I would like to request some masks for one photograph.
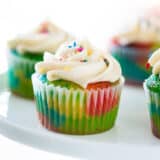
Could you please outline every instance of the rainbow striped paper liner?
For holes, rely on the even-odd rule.
[[[160,93],[151,91],[151,89],[150,91],[146,85],[146,83],[145,81],[143,85],[145,92],[145,94],[147,99],[147,103],[149,111],[151,124],[151,127],[153,135],[157,137],[158,138],[160,138]]]
[[[11,91],[12,92],[17,95],[27,98],[31,98],[32,99],[34,98],[33,89],[32,85],[31,76],[34,72],[34,66],[36,62],[35,60],[28,59],[24,57],[21,57],[11,52],[13,51],[9,51],[7,55],[8,57],[8,67],[9,65],[8,74],[8,79],[9,87]]]
[[[147,49],[139,49],[131,47],[122,47],[114,46],[110,48],[111,54],[118,60],[121,65],[123,74],[125,76],[127,83],[134,84],[142,85],[143,81],[149,76],[151,72],[145,68],[146,63],[149,57],[149,55],[151,52],[151,50]]]
[[[89,90],[69,89],[65,88],[57,87],[52,84],[48,85],[46,83],[42,83],[38,78],[36,73],[32,76],[32,80],[37,109],[39,119],[42,125],[46,128],[50,130],[62,133],[73,134],[80,134],[82,135],[87,134],[91,134],[101,132],[108,130],[114,126],[116,120],[121,92],[122,87],[124,83],[124,77],[120,82],[120,83],[112,87],[102,89],[94,90]]]
[[[116,51],[122,54],[123,56],[123,54],[128,57],[131,58],[129,57],[133,58],[137,58],[141,57],[140,58],[142,57],[149,58],[149,54],[153,52],[153,51],[157,49],[151,48],[139,48],[127,46],[111,45],[110,50],[113,50],[114,53]]]

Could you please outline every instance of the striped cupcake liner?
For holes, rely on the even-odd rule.
[[[149,110],[150,117],[151,123],[151,127],[153,135],[154,135],[158,138],[160,138],[160,93],[157,92],[157,93],[150,90],[148,88],[144,82],[144,88],[147,100],[147,102]]]
[[[117,52],[122,54],[123,55],[124,55],[129,58],[136,59],[141,58],[145,58],[143,57],[149,58],[150,54],[151,53],[156,49],[148,48],[145,49],[141,48],[130,47],[124,46],[111,46],[110,49],[112,52]]]
[[[83,135],[86,134],[90,134],[102,132],[108,130],[114,126],[116,119],[118,111],[120,96],[122,87],[124,82],[123,77],[121,82],[114,86],[102,89],[93,90],[89,90],[69,89],[65,88],[57,87],[52,84],[48,85],[46,83],[42,83],[38,78],[37,74],[32,75],[32,80],[37,109],[39,119],[42,125],[46,128],[50,130],[62,133],[73,134],[79,134]]]
[[[149,49],[147,54],[145,50],[145,54],[143,53],[143,49],[140,53],[140,50],[126,48],[126,49],[123,47],[115,47],[111,49],[111,53],[119,62],[122,68],[123,75],[127,78],[126,79],[127,83],[142,84],[145,79],[150,75],[151,71],[146,69],[145,66],[149,56]],[[139,56],[142,55],[141,57]]]
[[[34,98],[32,85],[31,76],[34,72],[34,66],[36,62],[37,61],[33,60],[18,56],[19,55],[15,55],[11,50],[8,54],[8,67],[9,65],[8,72],[8,79],[9,87],[11,91],[12,92],[17,95],[27,98],[31,98],[32,99]]]

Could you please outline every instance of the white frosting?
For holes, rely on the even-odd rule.
[[[128,31],[118,35],[117,37],[120,43],[120,44],[125,45],[127,44],[136,42],[141,43],[151,43],[160,42],[160,17],[155,15],[147,15],[146,13],[146,16],[142,17],[131,29],[131,30]]]
[[[153,68],[152,67],[152,72],[153,74],[157,74],[160,73],[160,49],[156,50],[158,51],[155,51],[149,59],[148,62]]]
[[[59,46],[61,44],[68,40],[72,39],[72,37],[67,33],[61,29],[49,22],[46,23],[42,24],[41,24],[39,28],[36,30],[30,33],[17,36],[15,39],[9,41],[8,44],[11,49],[16,49],[20,53],[24,54],[23,53],[27,51],[36,54],[41,53],[46,51],[51,52],[55,52],[55,51]]]
[[[121,78],[121,69],[119,64],[111,55],[102,53],[101,51],[97,50],[91,50],[90,46],[84,48],[84,46],[80,44],[72,45],[76,42],[73,42],[69,44],[66,43],[62,45],[61,46],[57,51],[55,55],[53,55],[49,53],[45,53],[44,56],[44,61],[42,62],[37,63],[35,67],[36,71],[40,74],[47,74],[47,78],[49,81],[53,81],[58,79],[62,79],[74,82],[75,83],[80,85],[81,87],[86,88],[89,82],[90,83],[106,81],[111,82],[115,82]],[[71,46],[71,48],[68,47]]]

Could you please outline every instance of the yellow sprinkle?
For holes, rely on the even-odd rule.
[[[45,72],[44,68],[38,68],[38,72],[41,74],[43,74]]]
[[[92,53],[93,53],[91,49],[88,49],[87,53],[89,57]]]
[[[65,71],[70,71],[71,69],[72,68],[67,66],[63,68]]]

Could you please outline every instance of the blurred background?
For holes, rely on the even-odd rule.
[[[7,40],[11,38],[20,33],[24,33],[29,31],[36,27],[40,23],[46,20],[51,20],[51,21],[67,31],[72,33],[78,37],[83,37],[87,38],[95,45],[103,49],[107,47],[108,40],[111,36],[124,29],[127,25],[131,25],[137,18],[139,15],[143,14],[144,10],[151,7],[156,5],[160,5],[160,0],[119,0],[121,1],[115,0],[57,0],[1,0],[0,5],[0,42],[0,55],[1,59],[0,66],[0,74],[6,67],[5,55],[6,51],[6,44]]]
[[[137,16],[142,13],[144,9],[158,4],[159,0],[136,0],[132,1],[128,0],[119,0],[121,1],[113,0],[81,0],[77,1],[73,0],[39,0],[35,1],[31,0],[6,0],[0,2],[0,10],[1,30],[0,43],[3,49],[6,44],[7,39],[9,39],[16,35],[16,34],[31,30],[36,27],[38,24],[47,19],[52,21],[56,24],[68,31],[77,35],[81,37],[88,37],[96,45],[101,47],[105,47],[108,37],[112,35],[122,28],[127,24],[131,24]]]
[[[77,1],[73,0],[39,0],[35,1],[31,0],[6,0],[0,2],[0,18],[1,22],[0,31],[0,52],[2,58],[4,58],[4,53],[6,49],[6,41],[11,38],[18,34],[27,32],[31,30],[37,26],[37,25],[45,20],[50,20],[54,23],[79,37],[87,38],[94,44],[98,47],[103,49],[107,47],[107,40],[114,34],[133,22],[138,16],[138,15],[142,14],[145,8],[149,8],[158,4],[159,0],[136,0],[132,1],[128,0],[123,0],[119,1],[115,0],[81,0]],[[1,64],[0,70],[6,66],[6,62],[4,60]]]

